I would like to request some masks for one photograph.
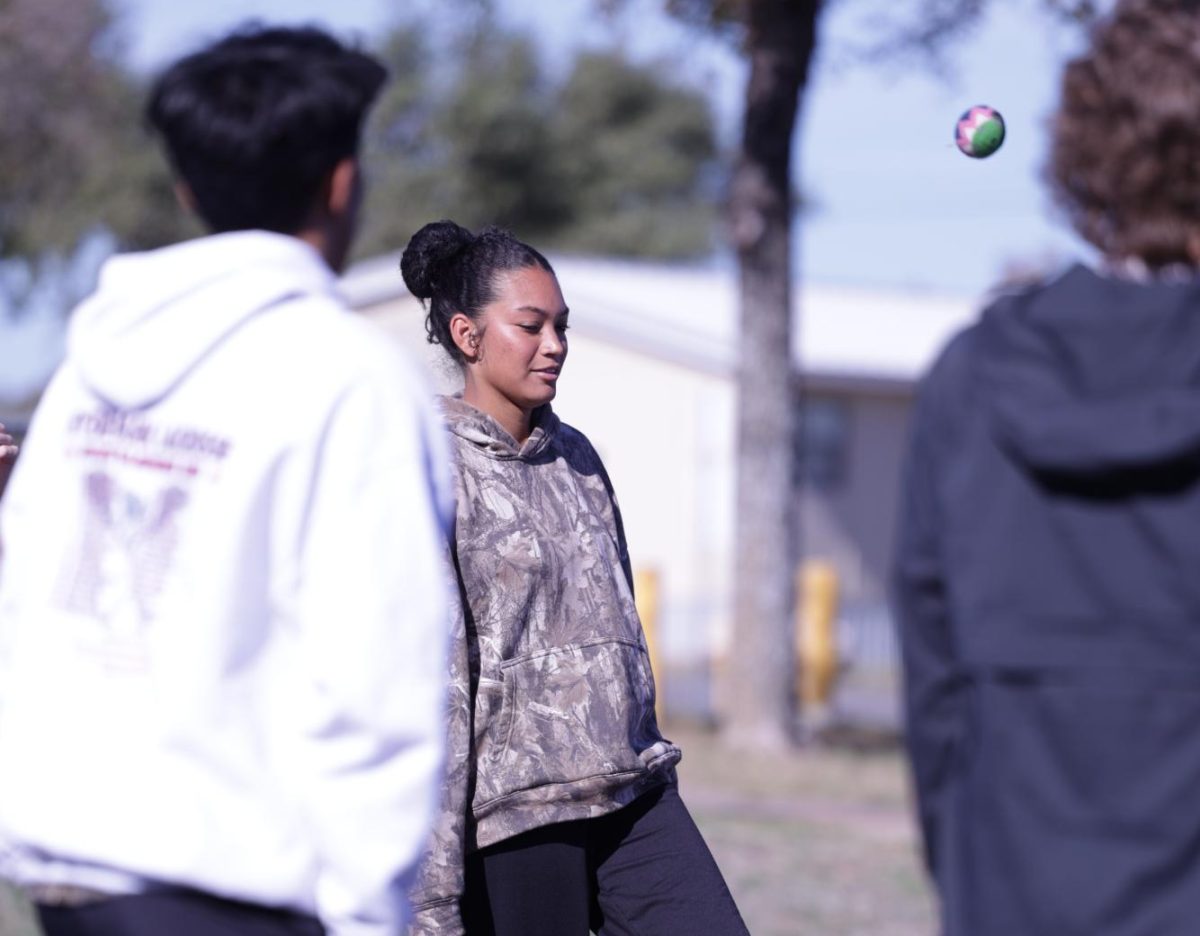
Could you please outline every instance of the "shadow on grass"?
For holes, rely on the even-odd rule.
[[[848,723],[831,725],[818,732],[811,742],[817,746],[836,751],[845,751],[860,755],[875,755],[893,757],[904,754],[904,740],[901,734],[891,729]]]

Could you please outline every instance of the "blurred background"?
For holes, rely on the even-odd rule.
[[[384,57],[393,77],[366,133],[367,218],[343,286],[353,306],[424,360],[438,388],[453,390],[456,375],[424,341],[423,312],[401,283],[397,259],[412,232],[431,219],[504,224],[551,256],[572,314],[571,355],[555,409],[597,444],[620,497],[668,730],[685,742],[684,785],[755,934],[920,934],[934,931],[909,810],[899,739],[898,655],[885,595],[900,466],[914,385],[949,336],[974,320],[991,291],[1088,259],[1088,251],[1056,217],[1040,182],[1060,66],[1080,43],[1097,4],[1067,0],[548,0],[318,0],[1,0],[0,30],[0,420],[19,437],[63,351],[71,307],[93,287],[100,263],[115,250],[151,248],[200,233],[176,208],[162,158],[140,123],[141,91],[161,66],[244,21],[320,24]],[[764,272],[738,225],[738,179],[762,148],[745,130],[748,84],[771,40],[749,12],[754,3],[781,8],[801,35],[815,29],[790,97],[796,128],[772,144],[790,158],[784,257]],[[989,160],[968,160],[952,144],[956,118],[975,103],[999,108],[1008,123],[1007,143]],[[785,280],[781,328],[765,344],[754,326],[774,313],[753,303],[755,276]],[[757,567],[738,564],[756,530],[783,529],[787,545]],[[785,482],[755,476],[754,445],[786,453]],[[764,444],[747,428],[769,399],[784,405]],[[787,600],[758,613],[739,597],[774,590]],[[13,909],[0,908],[0,933],[17,932]],[[738,508],[757,484],[759,514]],[[754,383],[760,362],[775,384]]]

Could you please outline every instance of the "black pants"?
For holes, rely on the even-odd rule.
[[[589,928],[600,936],[678,936],[692,933],[707,936],[748,936],[748,932],[717,865],[673,784],[648,793],[623,809],[604,817],[558,824],[536,829],[468,855],[463,913],[467,936],[587,936]]]
[[[172,890],[118,897],[76,908],[36,906],[46,936],[323,936],[324,930],[318,921],[302,914],[217,898],[196,892]]]

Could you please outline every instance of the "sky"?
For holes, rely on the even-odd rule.
[[[829,58],[818,64],[804,124],[799,169],[803,186],[819,206],[801,230],[802,264],[816,278],[897,285],[917,285],[976,294],[990,287],[1008,262],[1087,256],[1085,247],[1055,215],[1040,178],[1048,147],[1047,123],[1057,101],[1059,72],[1077,37],[1063,29],[1053,30],[1036,10],[1037,0],[1002,0],[976,36],[956,52],[954,77],[939,79],[926,68],[840,66]],[[1009,131],[1003,148],[988,160],[974,160],[961,155],[951,141],[957,116],[974,104],[992,105],[1003,113]],[[844,29],[851,24],[847,17],[828,25]]]
[[[798,264],[802,274],[819,281],[983,294],[1010,262],[1059,262],[1086,255],[1086,249],[1055,216],[1039,178],[1046,154],[1046,122],[1055,102],[1059,69],[1078,36],[1038,12],[1039,0],[998,0],[979,30],[951,50],[949,76],[940,76],[924,62],[867,63],[855,58],[851,51],[877,32],[879,17],[901,5],[892,0],[832,0],[824,19],[821,45],[798,131],[797,184],[813,207],[798,225]],[[694,34],[658,14],[658,0],[631,0],[632,14],[613,24],[594,16],[594,0],[497,0],[502,19],[537,34],[550,67],[561,67],[575,48],[620,42],[636,57],[663,60],[684,79],[710,90],[725,141],[734,142],[745,70],[735,51],[713,40],[698,42]],[[208,0],[202,4],[183,4],[170,0],[121,0],[132,62],[148,71],[251,15],[265,20],[314,21],[367,40],[395,20],[399,10],[436,10],[437,0]],[[959,113],[975,103],[999,108],[1009,128],[1005,145],[993,158],[977,161],[961,156],[950,140]]]
[[[1056,98],[1059,69],[1079,37],[1037,13],[1042,0],[992,0],[993,11],[975,34],[953,45],[948,75],[940,76],[923,61],[866,62],[851,53],[877,32],[880,17],[898,8],[919,9],[921,0],[829,0],[798,131],[795,182],[811,206],[797,224],[797,272],[814,282],[982,296],[1011,262],[1061,264],[1089,253],[1053,214],[1039,177],[1047,146],[1045,127]],[[564,69],[576,49],[619,44],[637,59],[664,61],[672,74],[709,92],[723,140],[731,147],[736,140],[746,69],[735,50],[713,38],[702,38],[660,14],[661,0],[626,0],[630,13],[616,21],[595,16],[596,0],[495,0],[502,20],[537,36],[548,69]],[[367,44],[401,17],[446,10],[439,0],[210,0],[186,4],[173,0],[111,0],[119,16],[128,61],[147,74],[251,17],[268,22],[314,22]],[[27,316],[19,334],[5,332],[6,357],[21,363],[0,369],[0,399],[20,397],[22,388],[44,376],[62,351],[61,314],[49,309],[44,316]],[[976,103],[1000,109],[1009,129],[1004,147],[988,160],[972,160],[959,153],[951,141],[958,114]]]

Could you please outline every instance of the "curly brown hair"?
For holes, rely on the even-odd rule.
[[[1110,258],[1139,258],[1153,268],[1176,263],[1200,264],[1193,251],[1200,233],[1200,0],[1120,0],[1111,14],[1094,26],[1088,51],[1068,64],[1063,77],[1060,106],[1053,124],[1053,146],[1047,173],[1053,195],[1079,233]]]

